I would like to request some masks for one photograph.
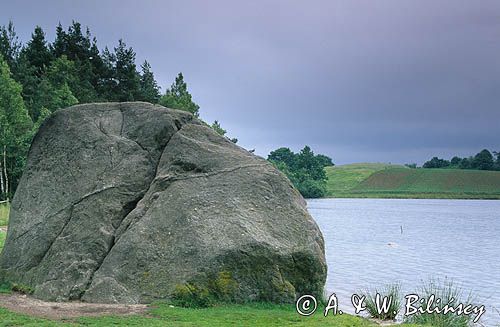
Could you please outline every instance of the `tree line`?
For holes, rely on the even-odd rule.
[[[80,103],[105,102],[144,101],[190,112],[198,117],[200,108],[193,100],[183,76],[180,72],[171,86],[162,94],[149,62],[145,61],[138,67],[136,63],[136,52],[121,39],[115,47],[99,50],[96,38],[91,33],[88,27],[84,29],[79,22],[74,21],[65,30],[60,23],[56,28],[56,36],[53,42],[47,41],[45,32],[38,25],[34,30],[29,41],[25,45],[19,40],[12,22],[0,27],[0,200],[8,199],[13,196],[23,170],[29,146],[34,135],[43,121],[56,110]],[[211,126],[223,136],[226,132],[217,120]]]
[[[463,158],[455,156],[449,160],[434,157],[430,160],[424,163],[423,168],[445,168],[466,169],[489,170],[500,170],[500,152],[495,151],[491,152],[486,149],[484,149],[478,153],[474,156],[467,157]]]
[[[288,148],[283,147],[273,151],[268,155],[268,160],[274,164],[277,168],[285,174],[304,197],[309,198],[318,198],[326,196],[326,187],[327,177],[324,169],[325,167],[334,165],[331,158],[325,155],[319,154],[315,155],[309,146],[305,146],[299,153],[295,153]]]

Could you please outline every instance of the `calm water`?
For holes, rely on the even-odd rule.
[[[342,307],[349,312],[353,310],[350,301],[351,295],[362,290],[371,289],[396,281],[401,283],[404,294],[418,292],[418,286],[431,278],[438,279],[450,279],[467,292],[473,291],[477,298],[476,303],[487,305],[487,311],[480,321],[488,326],[500,324],[500,315],[493,308],[500,310],[500,201],[462,200],[434,200],[356,199],[322,199],[308,201],[308,209],[322,230],[325,240],[326,254],[329,272],[326,287],[329,294],[335,291]]]

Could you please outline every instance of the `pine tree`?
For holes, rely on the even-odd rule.
[[[0,154],[0,196],[4,199],[8,199],[13,193],[21,175],[29,144],[29,140],[30,130],[32,123],[25,108],[21,94],[21,85],[12,79],[9,67],[0,55]]]
[[[99,75],[98,93],[100,97],[109,101],[118,101],[117,93],[118,93],[117,89],[118,85],[117,80],[115,77],[115,70],[116,56],[106,47],[103,51],[101,58],[102,58],[102,66],[99,72],[98,77]]]
[[[99,51],[96,51],[95,38],[91,42],[91,34],[89,29],[87,28],[85,35],[82,32],[81,24],[73,20],[72,25],[68,28],[68,32],[65,32],[60,23],[56,29],[56,38],[52,47],[52,52],[55,58],[59,58],[65,56],[74,63],[78,78],[78,82],[74,84],[70,85],[72,93],[83,102],[92,102],[98,100],[98,80],[95,75],[96,71],[94,63],[100,63]]]
[[[2,56],[9,66],[9,67],[12,72],[15,68],[15,64],[17,59],[19,55],[19,52],[21,48],[21,43],[20,43],[14,28],[13,22],[9,21],[8,27],[2,26],[0,28],[0,56]]]
[[[45,34],[41,27],[37,26],[33,34],[31,39],[26,46],[22,51],[29,66],[35,67],[35,73],[37,77],[41,77],[50,64],[52,59],[52,55],[48,48],[47,43],[45,39]]]
[[[166,107],[176,109],[187,111],[193,113],[197,118],[199,114],[199,106],[192,101],[192,97],[187,89],[187,85],[184,81],[182,73],[179,73],[175,80],[170,89],[167,89],[165,95],[162,96],[160,100],[160,104]]]
[[[140,100],[156,104],[159,100],[161,96],[160,93],[160,88],[157,83],[151,70],[150,64],[146,61],[141,65],[142,73],[140,79],[140,84],[141,96]]]
[[[121,102],[128,101],[133,101],[140,98],[141,94],[140,87],[140,77],[137,71],[135,61],[136,54],[131,47],[127,48],[126,44],[120,38],[118,47],[115,48],[115,56],[116,60],[115,67],[115,75],[117,82],[117,100]]]

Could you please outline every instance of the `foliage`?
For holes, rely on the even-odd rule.
[[[315,155],[309,146],[305,146],[297,155],[288,148],[280,148],[270,153],[267,159],[276,165],[275,166],[285,174],[304,197],[309,198],[316,198],[323,197],[326,193],[326,185],[327,177],[323,167],[333,165],[332,159],[324,155]]]
[[[500,170],[500,158],[498,152],[493,152],[493,155],[488,149],[484,149],[475,155],[476,156],[465,158],[461,158],[455,155],[450,161],[443,159],[439,159],[438,157],[434,157],[430,160],[424,163],[423,168],[450,168],[467,169],[490,170]],[[494,154],[497,158],[495,160]]]
[[[56,28],[55,39],[52,43],[47,40],[44,30],[37,25],[25,46],[19,41],[12,21],[6,26],[0,26],[0,55],[1,59],[0,112],[0,157],[2,157],[5,144],[8,180],[3,182],[8,184],[9,192],[3,192],[0,199],[13,196],[24,167],[29,146],[33,137],[44,119],[56,110],[80,103],[115,101],[144,101],[154,103],[161,103],[168,107],[188,111],[198,116],[200,107],[193,102],[181,72],[163,97],[150,65],[146,60],[141,66],[139,72],[136,66],[136,53],[132,47],[128,47],[123,40],[118,40],[118,45],[110,50],[106,47],[101,52],[97,45],[97,41],[88,28],[84,29],[79,22],[73,21],[65,30],[60,23]],[[19,115],[5,115],[7,106],[10,113],[28,112],[28,117],[23,113]]]
[[[26,142],[27,133],[31,130],[32,122],[25,107],[21,94],[21,86],[11,78],[10,70],[6,62],[0,56],[0,154],[0,169],[0,200],[7,199],[12,195],[20,175],[18,168],[19,156],[25,157],[29,146]]]
[[[187,85],[185,81],[182,73],[179,73],[174,82],[169,89],[167,89],[165,94],[160,99],[159,103],[165,107],[175,109],[187,111],[198,117],[199,113],[199,106],[192,101],[192,97],[187,89]]]
[[[366,308],[371,317],[383,320],[395,320],[397,315],[400,310],[402,305],[401,290],[401,286],[398,284],[394,284],[390,285],[386,285],[382,290],[369,291],[362,294],[366,296]],[[387,313],[383,312],[379,313],[378,309],[383,303],[383,297],[387,297],[388,301],[390,301],[390,305],[388,307]],[[379,295],[379,301],[377,305],[377,294]]]
[[[216,119],[212,125],[211,124],[212,129],[214,129],[219,135],[223,136],[225,135],[227,131],[221,127],[220,123],[219,123]]]

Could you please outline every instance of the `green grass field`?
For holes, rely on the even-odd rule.
[[[368,320],[348,315],[341,315],[324,317],[320,312],[308,317],[299,316],[291,306],[267,305],[233,305],[202,309],[172,308],[165,304],[159,304],[152,307],[148,315],[144,316],[139,315],[123,317],[108,317],[80,318],[70,321],[57,321],[35,318],[24,315],[16,314],[0,308],[0,326],[201,326],[300,326],[329,326],[350,327],[377,326]]]
[[[466,199],[500,199],[500,171],[486,171],[451,169],[411,169],[403,166],[383,164],[352,164],[325,168],[328,178],[327,191],[328,197],[389,198],[443,198]]]

